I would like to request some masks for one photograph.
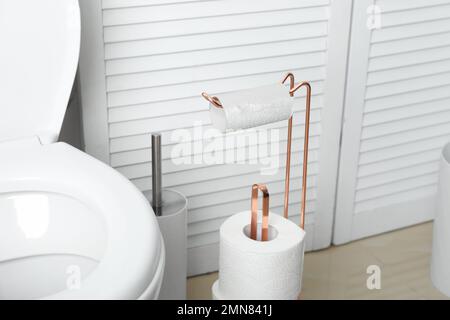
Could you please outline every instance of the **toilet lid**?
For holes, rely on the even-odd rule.
[[[70,95],[77,67],[80,43],[80,14],[77,0],[0,0],[0,36],[1,42],[0,63],[0,141],[38,136],[43,144],[55,142],[58,138],[63,119]]]

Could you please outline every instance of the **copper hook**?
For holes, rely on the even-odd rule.
[[[295,83],[295,78],[293,74],[292,73],[288,73],[285,77],[282,82],[283,85],[289,77],[290,81],[290,93],[291,97],[293,97],[293,92],[291,92],[291,91],[294,87]]]
[[[257,240],[257,225],[258,203],[258,191],[261,190],[263,194],[263,198],[262,221],[262,232],[261,241],[268,241],[268,234],[269,202],[269,193],[266,185],[262,184],[254,184],[252,187],[251,212],[251,225],[250,236],[252,240]]]
[[[219,99],[218,98],[214,96],[212,97],[205,92],[203,92],[202,95],[205,99],[213,105],[218,108],[223,108],[223,107]]]
[[[288,73],[282,81],[283,85],[289,77],[290,81],[290,89],[289,93],[292,98],[297,90],[304,86],[307,88],[305,122],[304,147],[303,165],[302,190],[300,220],[300,227],[304,229],[305,220],[306,202],[307,174],[309,141],[310,120],[311,98],[311,86],[309,82],[304,81],[295,86],[295,79],[293,73]],[[285,188],[284,211],[284,217],[288,219],[289,192],[290,186],[290,173],[291,151],[292,134],[293,120],[293,116],[291,116],[288,121],[288,135],[287,150],[286,167]]]

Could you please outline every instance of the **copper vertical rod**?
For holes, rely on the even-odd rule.
[[[290,185],[290,172],[291,156],[292,136],[292,132],[293,116],[292,114],[288,121],[288,130],[287,151],[286,164],[285,183],[284,206],[284,218],[288,218],[289,195]],[[284,84],[288,78],[290,81],[290,90],[294,89],[295,84],[294,80],[294,76],[292,73],[288,73],[282,81],[282,84]],[[291,97],[293,97],[293,93],[289,92]]]
[[[266,185],[260,184],[254,184],[252,187],[251,210],[251,225],[250,236],[252,240],[257,240],[257,225],[258,203],[258,191],[261,190],[263,194],[263,199],[262,220],[262,232],[261,241],[268,241],[268,227],[269,221],[268,223],[269,213],[269,193]]]
[[[301,206],[300,219],[300,227],[304,229],[305,220],[306,202],[307,176],[308,158],[309,140],[310,120],[311,98],[311,85],[307,82],[302,82],[295,86],[294,80],[294,76],[292,73],[288,73],[283,80],[283,84],[289,77],[290,81],[290,95],[294,96],[295,92],[302,87],[305,86],[307,90],[306,102],[305,123],[304,149],[303,166]],[[290,169],[291,153],[292,131],[292,116],[290,117],[288,127],[288,141],[286,165],[285,193],[284,204],[284,217],[288,219],[289,192],[290,186]]]
[[[311,97],[311,85],[307,82],[302,82],[294,88],[292,92],[294,92],[300,88],[305,86],[307,90],[306,103],[305,126],[304,148],[303,161],[303,165],[302,188],[302,193],[300,222],[300,226],[303,230],[305,223],[306,207],[306,202],[307,180],[308,157],[309,149],[309,141],[310,119]]]
[[[290,181],[290,172],[291,158],[292,132],[293,120],[293,116],[291,116],[288,121],[288,131],[287,150],[286,167],[285,180],[285,184],[284,205],[284,218],[288,218],[289,195]]]

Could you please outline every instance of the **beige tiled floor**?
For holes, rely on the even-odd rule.
[[[342,246],[336,246],[323,250],[306,254],[301,299],[445,299],[446,297],[433,287],[429,275],[429,264],[431,251],[432,231],[432,223],[420,225],[353,242]],[[188,279],[188,299],[211,299],[211,286],[218,276],[217,272]],[[368,290],[366,284],[368,275],[365,271],[369,265],[378,265],[381,269],[381,290]]]

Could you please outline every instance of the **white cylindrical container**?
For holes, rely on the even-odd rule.
[[[434,222],[433,231],[432,260],[431,258],[431,278],[434,286],[446,295],[450,297],[450,143],[443,148],[441,156],[440,163],[439,180],[437,200],[436,215]]]
[[[161,215],[157,217],[162,235],[164,240],[166,253],[165,270],[161,289],[159,299],[164,300],[182,300],[186,299],[187,263],[187,198],[178,192],[173,190],[163,189],[162,194],[162,202]],[[152,199],[152,191],[143,193],[151,203]]]
[[[304,247],[305,232],[298,226],[291,221],[273,213],[269,214],[269,232],[268,241],[257,241],[250,238],[250,223],[251,211],[245,211],[232,216],[223,223],[220,230],[219,280],[212,287],[212,299],[263,300],[290,300],[297,299],[301,291],[301,283],[303,267]]]

